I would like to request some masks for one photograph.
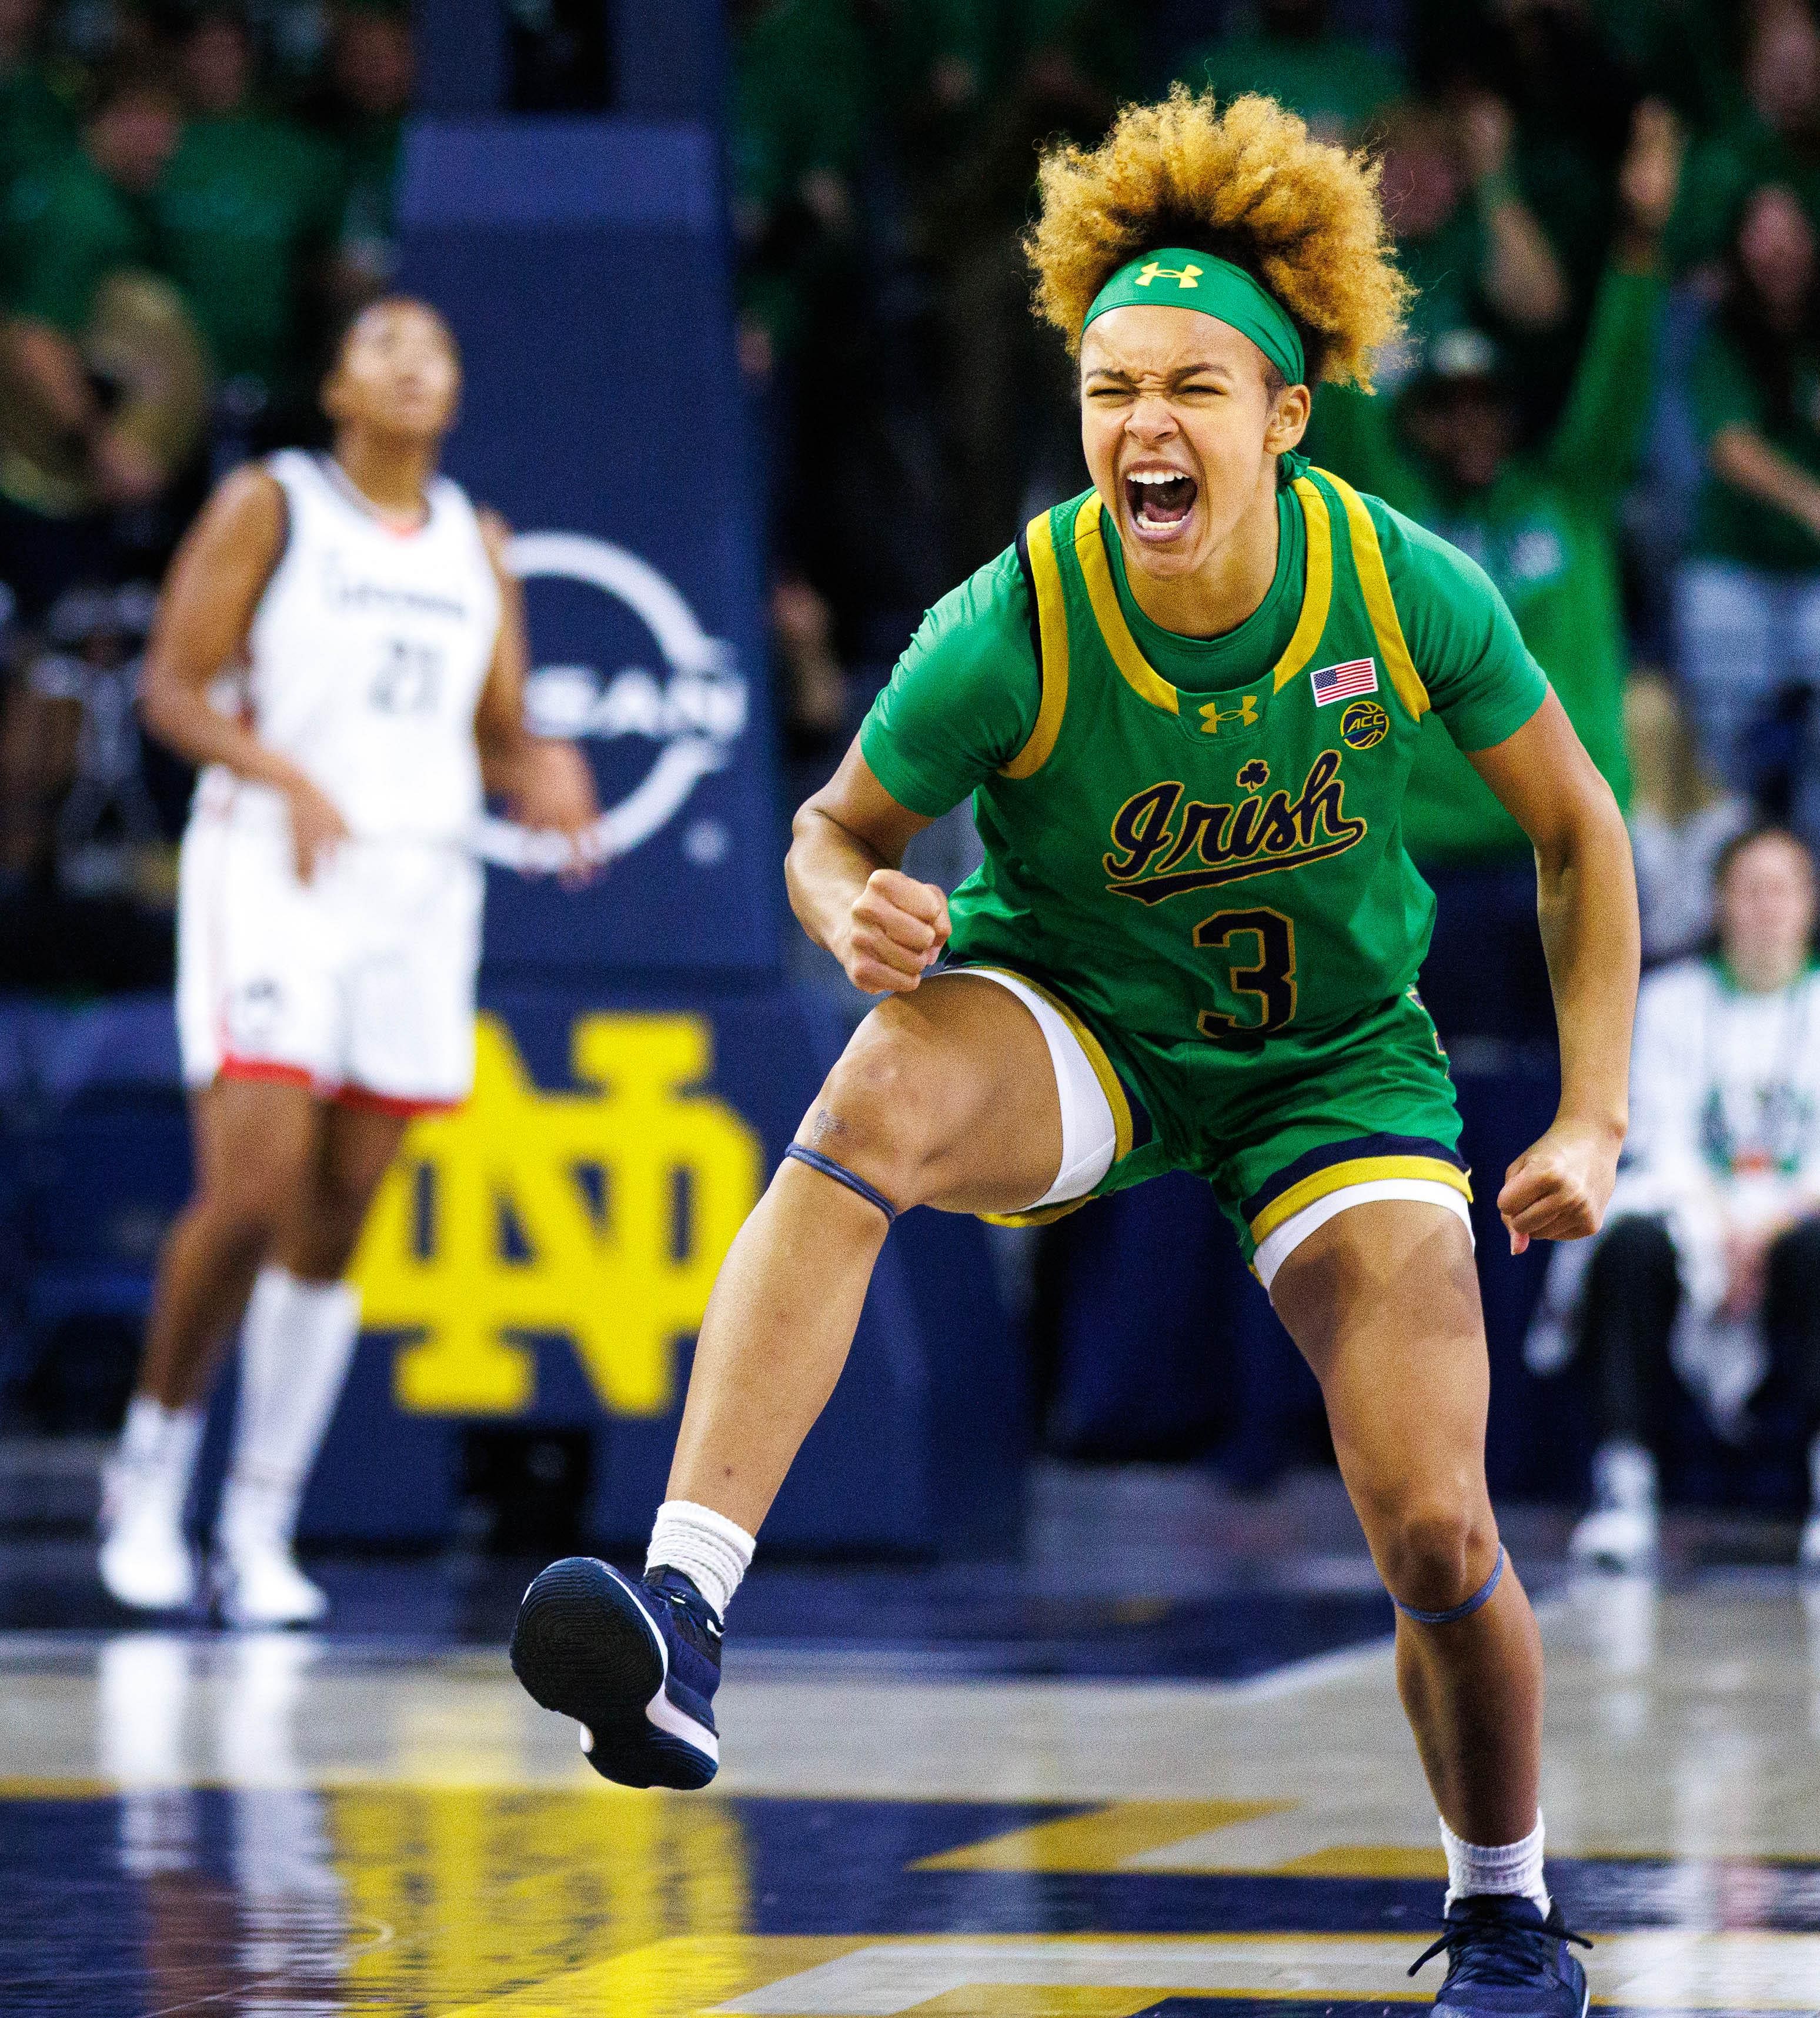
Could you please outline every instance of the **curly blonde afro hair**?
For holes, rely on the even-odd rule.
[[[1310,382],[1354,382],[1369,391],[1371,356],[1398,333],[1413,289],[1396,266],[1379,197],[1380,166],[1365,154],[1312,139],[1304,121],[1267,96],[1244,95],[1218,111],[1211,95],[1195,96],[1178,83],[1162,103],[1123,107],[1102,143],[1091,150],[1062,143],[1045,150],[1040,167],[1040,213],[1023,240],[1035,276],[1034,306],[1078,355],[1083,317],[1105,280],[1129,259],[1167,246],[1203,251],[1242,266],[1266,287],[1290,315],[1305,344]]]

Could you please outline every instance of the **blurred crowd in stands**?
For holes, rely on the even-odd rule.
[[[169,974],[172,842],[185,811],[188,779],[139,737],[132,697],[158,576],[212,479],[249,454],[316,434],[313,390],[335,330],[391,273],[398,149],[414,82],[412,40],[405,0],[334,0],[334,5],[141,6],[0,0],[0,594],[7,677],[0,723],[0,986],[100,989],[156,984]]]
[[[1323,391],[1307,446],[1319,460],[1440,530],[1487,566],[1633,820],[1652,960],[1700,945],[1712,925],[1707,871],[1724,841],[1764,813],[1820,841],[1820,34],[1813,0],[731,0],[728,133],[740,284],[740,349],[761,450],[773,563],[772,617],[787,740],[805,789],[825,769],[928,603],[1004,546],[1032,512],[1084,484],[1067,361],[1030,316],[1019,240],[1043,140],[1098,138],[1117,103],[1168,85],[1272,92],[1330,136],[1376,153],[1402,257],[1421,291],[1406,342],[1378,365],[1377,396]],[[0,725],[0,986],[131,986],[164,978],[169,852],[187,781],[138,745],[126,707],[150,585],[211,479],[248,454],[316,433],[313,389],[335,331],[392,270],[399,143],[414,70],[407,0],[0,0],[0,599],[7,673]],[[1522,839],[1435,728],[1418,774],[1406,831],[1443,900],[1430,989],[1442,1027],[1533,1043],[1550,1025]],[[523,104],[563,107],[559,29],[607,44],[606,0],[506,0]]]
[[[1632,823],[1652,981],[1639,1031],[1633,1154],[1606,1242],[1558,1258],[1529,1344],[1532,1370],[1549,1375],[1577,1356],[1593,1397],[1599,1503],[1576,1547],[1597,1559],[1637,1561],[1653,1550],[1656,1472],[1683,1390],[1726,1445],[1775,1416],[1820,1506],[1820,1003],[1812,981],[1820,755],[1820,0],[730,0],[726,128],[745,377],[768,519],[777,701],[798,795],[820,783],[928,605],[1004,548],[1036,511],[1086,486],[1068,361],[1030,315],[1020,240],[1044,141],[1098,139],[1119,103],[1170,86],[1274,94],[1329,137],[1372,150],[1417,303],[1404,342],[1377,362],[1376,395],[1322,389],[1305,447],[1320,461],[1446,535],[1489,570]],[[0,0],[0,991],[106,992],[168,983],[174,855],[190,780],[139,732],[133,694],[160,573],[210,481],[251,454],[322,437],[314,390],[340,326],[393,273],[400,143],[414,81],[408,0]],[[1554,1030],[1525,841],[1431,721],[1406,816],[1407,839],[1442,900],[1424,992],[1462,1076],[1547,1071]],[[611,110],[610,0],[506,0],[516,110]],[[964,866],[964,817],[924,874]]]

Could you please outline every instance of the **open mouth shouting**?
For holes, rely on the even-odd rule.
[[[1153,463],[1128,470],[1123,479],[1127,517],[1135,534],[1147,543],[1165,543],[1179,537],[1191,516],[1199,490],[1197,480],[1177,467]]]

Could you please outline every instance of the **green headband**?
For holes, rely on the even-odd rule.
[[[1083,321],[1083,332],[1100,314],[1127,306],[1161,305],[1196,310],[1235,327],[1252,341],[1292,385],[1304,382],[1306,367],[1303,343],[1285,309],[1259,282],[1236,264],[1210,254],[1171,248],[1143,254],[1118,269],[1099,290]]]

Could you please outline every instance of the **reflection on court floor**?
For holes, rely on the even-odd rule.
[[[634,1796],[594,1779],[566,1727],[520,1696],[497,1655],[273,1635],[230,1640],[141,1631],[112,1636],[23,1633],[0,1641],[0,2008],[11,2015],[411,2013],[493,2018],[691,2018],[707,2012],[780,2018],[1161,2018],[1165,2013],[1361,2013],[1433,1994],[1405,1975],[1437,1913],[1439,1858],[1380,1643],[1350,1645],[1237,1682],[947,1678],[845,1672],[840,1655],[778,1649],[732,1666],[725,1692],[729,1767],[707,1796]],[[1590,1967],[1596,2001],[1631,2012],[1820,2012],[1820,1603],[1785,1576],[1706,1577],[1670,1593],[1609,1580],[1569,1588],[1543,1608],[1554,1677],[1547,1807],[1558,1893],[1572,1921],[1598,1938]]]

